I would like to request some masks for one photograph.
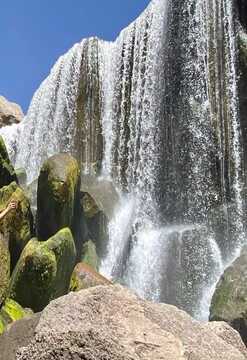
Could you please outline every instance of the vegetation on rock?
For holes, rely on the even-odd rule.
[[[17,205],[17,209],[8,213],[5,218],[1,222],[1,230],[4,235],[8,238],[9,247],[11,259],[11,271],[12,271],[19,258],[21,252],[24,248],[27,243],[33,235],[33,218],[31,210],[29,201],[25,195],[24,191],[13,181],[10,185],[2,187],[0,190],[0,212],[6,208],[7,204],[11,201],[16,201]]]
[[[52,237],[46,241],[40,242],[36,239],[31,239],[23,251],[14,271],[11,278],[9,293],[9,297],[15,300],[23,306],[30,308],[37,312],[41,310],[52,300],[67,293],[69,288],[71,274],[75,265],[76,253],[74,242],[70,229],[64,228],[57,233]]]
[[[4,300],[8,288],[10,276],[10,256],[8,247],[8,243],[5,237],[0,234],[0,306]]]
[[[240,257],[236,259],[234,263],[229,267],[226,270],[222,276],[218,284],[211,303],[210,314],[210,321],[225,321],[239,332],[243,340],[247,345],[247,285],[246,281],[247,271],[247,246],[242,251]]]

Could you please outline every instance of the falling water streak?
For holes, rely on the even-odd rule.
[[[107,257],[101,261],[100,272],[107,277],[112,279],[119,279],[122,275],[125,259],[127,256],[129,248],[129,243],[132,227],[132,219],[134,215],[134,200],[127,197],[128,198],[122,198],[120,202],[119,207],[116,209],[114,218],[110,222],[108,228],[109,236],[110,240],[107,246]]]
[[[198,307],[198,312],[194,315],[201,320],[208,321],[210,312],[210,308],[211,300],[215,291],[216,287],[217,284],[221,275],[223,274],[224,270],[224,266],[220,250],[217,244],[214,239],[211,236],[209,239],[210,246],[214,255],[215,261],[215,267],[211,273],[210,285],[206,286],[203,292],[200,303]]]

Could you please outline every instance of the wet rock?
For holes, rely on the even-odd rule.
[[[238,12],[240,21],[243,27],[245,27],[246,30],[247,28],[247,4],[245,0],[238,0],[236,1],[238,8]]]
[[[2,187],[0,190],[0,211],[6,208],[6,207],[11,200],[17,201],[17,208],[9,212],[1,222],[1,230],[8,241],[11,259],[11,271],[12,271],[20,256],[21,252],[24,248],[27,243],[33,235],[33,217],[31,212],[29,200],[27,198],[23,190],[13,181],[10,185]]]
[[[82,209],[81,210],[79,193],[80,189],[80,170],[77,162],[73,157],[68,154],[57,154],[48,159],[43,165],[38,179],[37,202],[37,233],[39,240],[46,240],[51,236],[64,227],[68,227],[71,229],[74,239],[77,251],[77,258],[80,262],[82,249],[82,244],[87,237]]]
[[[88,240],[83,246],[82,253],[82,262],[89,265],[96,270],[98,270],[99,261],[98,256],[96,251],[96,247],[92,240]]]
[[[59,154],[51,157],[43,164],[38,180],[37,203],[37,224],[38,238],[44,240],[55,234],[59,230],[64,227],[72,227],[75,203],[77,193],[79,184],[79,177],[80,173],[78,165],[74,158],[67,154]]]
[[[36,328],[34,339],[27,347],[20,349],[17,354],[17,360],[36,360],[64,359],[68,360],[72,359],[123,360],[185,360],[189,359],[212,360],[243,360],[247,358],[237,348],[215,334],[215,332],[203,324],[194,320],[184,312],[172,306],[161,304],[155,304],[138,299],[133,293],[120,286],[100,286],[67,295],[50,303],[43,312]]]
[[[7,125],[11,125],[15,123],[19,123],[22,119],[24,115],[21,108],[18,104],[10,102],[5,98],[2,96],[0,96],[0,128]]]
[[[94,268],[89,265],[85,263],[82,262],[77,264],[73,272],[71,279],[70,290],[73,291],[78,291],[84,289],[101,285],[111,285],[112,283],[106,278],[97,272]]]
[[[104,179],[93,177],[95,176],[83,176],[81,183],[81,190],[80,199],[87,226],[88,232],[88,237],[94,241],[96,245],[98,255],[102,258],[105,254],[108,240],[108,225],[114,214],[114,211],[119,201],[119,196],[112,182]]]
[[[52,300],[67,293],[69,288],[71,274],[75,264],[76,252],[73,238],[70,230],[67,228],[61,230],[47,241],[43,242],[33,239],[29,242],[23,251],[12,275],[8,294],[10,298],[15,300],[24,307],[30,308],[36,312],[40,311]]]
[[[227,268],[221,278],[218,284],[212,299],[210,311],[210,321],[225,321],[240,333],[241,337],[247,346],[247,285],[246,281],[247,275],[247,246],[242,251],[240,256],[234,261],[232,265]]]
[[[4,142],[2,137],[0,135],[0,188],[6,185],[8,185],[12,182],[14,181],[17,182],[17,177],[14,168],[11,163],[9,159],[8,153]]]

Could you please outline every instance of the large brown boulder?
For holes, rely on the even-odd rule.
[[[11,102],[10,102],[5,98],[2,96],[0,96],[0,127],[1,127],[15,123],[19,123],[22,119],[24,116],[23,112],[21,108],[18,104]]]
[[[71,291],[79,291],[83,289],[84,289],[101,285],[109,285],[113,284],[106,278],[100,274],[91,266],[85,263],[82,262],[77,264],[73,272],[71,279],[71,283],[70,287]]]
[[[217,335],[214,330],[202,323],[193,320],[189,315],[173,306],[162,304],[155,304],[141,300],[131,292],[120,286],[99,286],[65,296],[50,303],[43,312],[36,330],[34,339],[28,346],[18,351],[17,360],[39,360],[62,359],[71,360],[79,359],[90,360],[94,359],[101,360],[105,359],[112,360],[229,360],[245,360],[247,355],[242,348],[238,351],[239,345],[234,346],[229,340]],[[236,338],[236,333],[233,329],[227,336]]]

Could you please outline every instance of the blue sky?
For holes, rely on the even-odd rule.
[[[139,15],[151,1],[149,0],[54,0],[10,0],[2,1],[1,8],[0,35],[0,94],[20,104],[25,112],[31,100],[33,93],[48,74],[52,66],[60,55],[64,53],[75,43],[86,37],[94,35],[107,40],[114,40],[118,33]]]

